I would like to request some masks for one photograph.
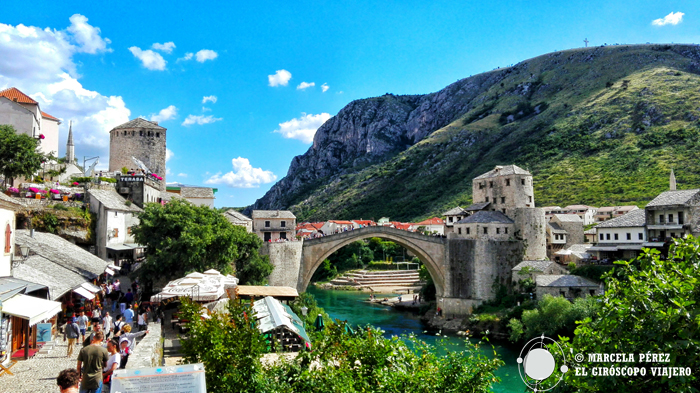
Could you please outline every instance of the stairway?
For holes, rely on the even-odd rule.
[[[403,270],[381,271],[375,271],[359,270],[345,273],[344,275],[331,281],[331,284],[341,286],[358,286],[374,288],[377,287],[420,287],[426,283],[420,281],[418,270]]]

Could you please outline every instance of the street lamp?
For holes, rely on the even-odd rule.
[[[12,261],[12,265],[13,267],[17,267],[25,261],[28,256],[29,252],[29,246],[20,246],[20,258],[17,258],[13,253],[11,256]]]
[[[303,316],[307,316],[308,311],[308,307],[304,306],[303,307],[302,305],[301,310]]]

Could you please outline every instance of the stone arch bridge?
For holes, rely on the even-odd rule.
[[[374,226],[357,229],[323,237],[295,242],[264,243],[262,253],[267,254],[275,267],[268,280],[271,285],[295,287],[300,293],[306,290],[316,269],[332,254],[343,247],[359,240],[375,237],[393,241],[409,250],[423,262],[435,283],[439,306],[448,314],[469,314],[472,307],[492,297],[494,280],[506,285],[510,282],[510,269],[522,260],[523,251],[521,242],[516,240],[509,241],[477,240],[457,238],[450,234],[447,238],[430,236],[383,226]]]

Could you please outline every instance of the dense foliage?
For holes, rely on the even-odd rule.
[[[700,240],[689,235],[688,239],[678,240],[670,248],[668,258],[663,258],[657,250],[648,250],[636,260],[615,262],[621,266],[606,276],[606,291],[596,318],[587,318],[576,328],[575,335],[569,346],[574,353],[632,353],[636,355],[641,353],[670,354],[670,361],[666,363],[638,363],[635,356],[635,367],[688,367],[693,371],[690,376],[669,378],[653,376],[650,370],[644,377],[585,377],[566,374],[566,385],[577,391],[654,392],[696,392],[700,383],[697,372],[700,367]],[[583,366],[608,366],[612,364],[584,363]]]
[[[417,392],[488,392],[497,379],[493,372],[504,363],[493,351],[493,357],[486,356],[480,346],[467,342],[464,350],[446,350],[444,355],[437,355],[434,349],[414,337],[386,339],[378,329],[367,327],[350,333],[342,323],[328,325],[313,343],[313,351],[301,351],[295,359],[281,359],[272,365],[263,365],[259,359],[264,350],[264,339],[252,324],[247,307],[231,301],[228,306],[229,315],[212,314],[210,318],[201,318],[199,305],[186,301],[182,308],[183,318],[191,320],[187,326],[191,332],[182,341],[185,362],[201,362],[205,364],[208,392],[292,392],[296,393],[337,392]]]
[[[249,233],[242,227],[232,225],[220,212],[205,206],[196,206],[178,197],[163,206],[159,204],[146,204],[143,212],[139,214],[140,224],[132,228],[136,242],[145,245],[147,258],[140,271],[145,282],[151,282],[153,278],[172,279],[193,271],[205,271],[212,268],[225,273],[235,273],[241,284],[262,284],[273,269],[268,257],[258,254],[263,242],[255,234]]]
[[[0,125],[0,172],[4,177],[6,182],[19,176],[29,178],[41,168],[46,156],[39,151],[37,139],[24,134],[17,134],[13,126],[9,125]]]
[[[599,301],[596,297],[576,298],[573,303],[562,297],[556,297],[546,294],[537,304],[537,308],[530,310],[523,310],[520,318],[511,318],[508,324],[511,341],[527,340],[542,334],[549,337],[566,336],[572,336],[576,325],[576,321],[581,321],[587,318],[595,317],[599,307]]]

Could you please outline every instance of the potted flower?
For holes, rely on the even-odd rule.
[[[19,189],[15,187],[10,187],[6,190],[6,194],[9,196],[18,196],[19,194]]]
[[[56,189],[50,189],[49,192],[51,195],[51,199],[57,200],[61,200],[60,191]]]

